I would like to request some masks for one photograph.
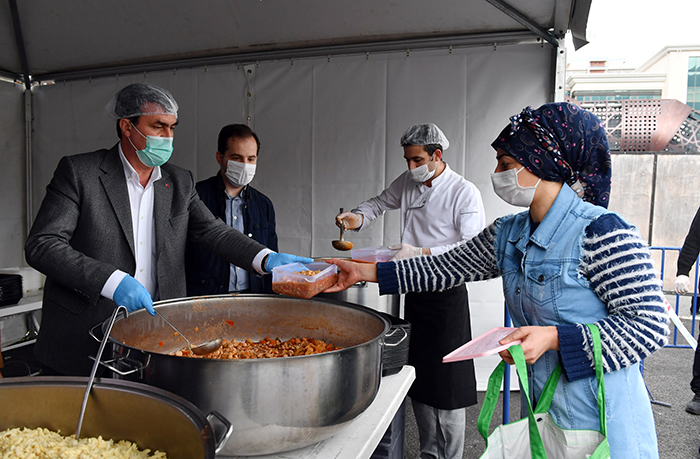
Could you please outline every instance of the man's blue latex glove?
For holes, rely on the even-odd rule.
[[[303,257],[289,254],[272,252],[267,255],[267,258],[263,270],[271,274],[273,268],[284,265],[294,263],[301,263],[305,264],[312,263],[314,260],[311,258]]]
[[[153,308],[153,302],[151,296],[144,286],[130,275],[126,275],[118,285],[114,293],[113,298],[117,305],[124,305],[130,313],[145,308],[151,315],[155,316],[155,312]]]

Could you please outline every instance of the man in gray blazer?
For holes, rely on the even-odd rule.
[[[187,238],[232,263],[258,275],[271,272],[273,267],[298,261],[308,264],[312,259],[274,252],[230,227],[214,216],[198,198],[192,173],[167,163],[172,152],[173,128],[177,122],[177,103],[168,91],[145,82],[126,86],[116,94],[110,110],[117,121],[117,133],[120,140],[113,148],[61,158],[25,244],[25,256],[30,265],[46,275],[42,311],[42,322],[34,351],[44,374],[88,375],[92,366],[89,356],[97,355],[98,343],[88,335],[89,330],[107,319],[117,305],[124,305],[130,312],[145,308],[153,315],[153,300],[186,297],[185,248]]]

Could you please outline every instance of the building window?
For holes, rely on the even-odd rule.
[[[688,78],[688,83],[687,104],[694,109],[700,111],[700,56],[693,57],[689,57]]]
[[[574,93],[574,99],[581,102],[602,101],[640,100],[661,99],[661,90],[650,90],[648,91],[586,91]],[[700,102],[700,94],[694,97],[696,101]],[[700,78],[698,78],[698,82],[700,83]]]

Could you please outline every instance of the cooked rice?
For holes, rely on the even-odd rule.
[[[4,459],[99,459],[103,458],[122,459],[135,459],[150,458],[167,459],[166,453],[157,451],[151,455],[149,449],[140,451],[135,443],[123,440],[116,443],[112,440],[105,440],[101,437],[82,438],[77,441],[74,434],[66,438],[60,434],[45,428],[30,429],[26,428],[13,428],[0,432],[0,457]]]

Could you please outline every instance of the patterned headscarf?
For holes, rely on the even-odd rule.
[[[567,183],[585,201],[607,208],[610,196],[611,170],[610,153],[606,134],[601,122],[594,114],[570,103],[549,103],[534,110],[527,106],[521,113],[510,118],[511,123],[503,129],[492,145],[493,149],[500,148],[515,158],[529,171],[543,180]]]

